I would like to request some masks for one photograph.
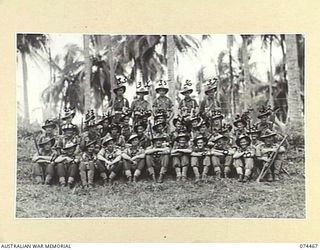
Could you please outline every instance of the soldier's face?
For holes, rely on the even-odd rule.
[[[236,125],[237,128],[240,129],[244,128],[244,124],[242,122],[238,122]]]
[[[162,140],[155,140],[154,145],[155,143],[155,147],[161,147],[162,145]]]
[[[248,141],[244,138],[242,139],[241,139],[239,143],[241,148],[243,149],[247,147],[249,145]]]
[[[267,137],[269,138],[265,138],[264,141],[267,146],[272,145],[274,138],[272,137]]]
[[[73,130],[69,130],[69,128],[67,131],[66,129],[64,133],[66,137],[72,137],[73,134]]]
[[[199,139],[197,142],[197,147],[201,149],[204,147],[204,140],[203,139]]]
[[[139,143],[139,139],[137,138],[133,139],[131,142],[132,146],[137,146]]]
[[[67,124],[70,124],[72,121],[73,117],[71,116],[67,118],[65,119],[67,120],[65,120]]]
[[[118,133],[118,129],[114,127],[114,128],[111,129],[111,134],[113,135],[117,135]]]
[[[129,127],[127,127],[122,130],[122,134],[126,136],[129,135],[130,135],[130,131]]]
[[[162,116],[160,116],[157,118],[157,122],[164,122],[164,117]]]
[[[105,120],[103,123],[103,127],[106,128],[107,128],[109,124],[108,120]]]
[[[114,144],[113,140],[110,140],[107,145],[107,149],[110,151],[112,151],[114,147]]]
[[[266,115],[261,117],[261,122],[266,122],[268,118]]]
[[[221,122],[221,120],[219,119],[215,119],[213,122],[214,125],[216,126],[220,126]]]
[[[138,135],[142,135],[144,131],[144,128],[142,126],[138,126],[137,129],[137,133]]]
[[[157,131],[161,132],[163,129],[163,125],[158,125],[156,128]]]
[[[178,142],[179,142],[180,147],[181,146],[185,146],[186,145],[186,141],[187,141],[185,137],[181,137]]]
[[[198,125],[198,121],[197,120],[193,120],[192,123],[192,127],[196,127]]]
[[[164,89],[159,89],[158,92],[160,96],[165,96],[166,92],[166,90]]]
[[[43,147],[45,151],[49,151],[51,148],[51,143],[49,142],[47,143],[43,146]]]
[[[127,116],[123,118],[123,123],[125,124],[129,124],[129,122],[130,118]]]
[[[95,145],[93,144],[89,146],[88,149],[89,154],[90,153],[94,152],[95,148]]]
[[[206,131],[206,127],[207,126],[203,125],[201,126],[199,131],[201,132],[199,133],[205,133]]]
[[[76,148],[74,147],[67,149],[66,152],[67,155],[71,155],[74,154]]]
[[[116,93],[117,96],[123,96],[124,92],[123,88],[121,88],[117,90]]]
[[[47,134],[51,134],[53,131],[53,127],[47,127],[46,129],[45,127],[45,131]]]
[[[185,98],[188,98],[186,99],[190,98],[190,96],[191,92],[187,91],[189,92],[185,92],[184,94]]]
[[[252,135],[251,133],[251,138],[252,140],[256,140],[258,137],[258,135],[254,133]]]
[[[145,94],[141,93],[136,94],[138,95],[139,99],[142,99],[140,100],[144,99],[144,95]]]

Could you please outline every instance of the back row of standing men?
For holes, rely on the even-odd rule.
[[[87,112],[84,123],[84,132],[80,132],[78,127],[71,122],[76,112],[72,109],[66,109],[63,118],[63,124],[58,124],[52,120],[47,120],[43,126],[44,133],[37,142],[38,153],[32,158],[35,163],[33,170],[33,174],[37,182],[44,182],[51,185],[54,176],[58,177],[60,185],[74,186],[75,178],[80,174],[82,186],[92,186],[96,175],[105,183],[113,182],[116,177],[124,173],[129,181],[137,181],[144,169],[151,176],[154,181],[162,182],[165,175],[170,167],[175,170],[177,180],[187,180],[187,171],[191,167],[195,177],[195,181],[206,180],[210,167],[218,178],[229,177],[233,169],[237,172],[239,182],[248,182],[254,170],[259,171],[263,162],[270,162],[270,155],[277,150],[276,140],[278,135],[274,130],[274,123],[268,120],[273,111],[268,107],[262,107],[259,111],[259,122],[253,126],[247,114],[237,115],[234,119],[233,125],[224,123],[224,118],[214,94],[217,88],[216,79],[210,79],[205,86],[204,92],[205,96],[199,106],[196,100],[191,97],[193,91],[191,81],[186,81],[180,93],[185,97],[179,104],[179,111],[174,118],[173,101],[166,95],[169,91],[167,83],[163,81],[158,82],[155,90],[158,95],[152,106],[143,98],[150,93],[141,83],[136,92],[138,97],[130,105],[124,94],[126,90],[125,81],[119,80],[117,85],[113,90],[116,96],[110,101],[108,112],[101,117],[97,117],[92,110]],[[279,154],[266,175],[266,181],[278,180],[282,162],[281,155],[285,151],[284,147],[280,147]],[[62,129],[62,135],[56,136],[54,131],[57,126]],[[170,129],[170,122],[175,129]]]

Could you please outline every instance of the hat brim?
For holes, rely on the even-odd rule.
[[[42,147],[46,144],[50,142],[51,143],[51,147],[55,145],[55,138],[51,138],[51,139],[44,142],[38,143],[39,147]]]
[[[160,87],[161,88],[156,88],[156,93],[160,92],[158,91],[162,89],[166,91],[166,93],[170,90],[168,88]]]
[[[138,138],[138,136],[134,136],[134,137],[128,140],[128,143],[131,143],[133,140]]]
[[[187,90],[183,90],[179,92],[184,95],[185,94],[189,92],[190,94],[193,93],[193,89],[189,89]]]
[[[261,136],[260,135],[260,139],[264,140],[265,139],[271,137],[273,137],[277,135],[276,133],[272,133],[272,134]]]
[[[54,128],[56,128],[57,125],[54,123],[50,124],[44,125],[42,127],[43,129],[51,127]]]
[[[74,148],[78,145],[76,144],[73,145],[68,147],[63,148],[63,150],[68,150],[69,149]]]
[[[75,113],[71,113],[61,118],[61,120],[65,120],[69,118],[69,117],[73,117],[72,118],[75,116]]]
[[[152,127],[153,129],[161,125],[165,126],[167,124],[165,122],[161,122],[161,123],[154,124]]]
[[[204,140],[205,143],[209,142],[207,141],[209,140],[205,137],[201,137],[199,138],[195,138],[193,141],[194,144],[196,144],[198,140],[202,140],[200,139]]]
[[[224,117],[222,114],[221,115],[213,116],[212,119],[213,120],[223,119]]]
[[[96,144],[96,141],[92,141],[90,142],[86,145],[86,149],[87,148],[92,145]]]
[[[181,138],[186,138],[186,140],[190,140],[190,137],[187,135],[183,135],[181,136],[177,136],[175,139],[175,141],[177,141]]]
[[[145,124],[139,124],[134,126],[134,131],[136,131],[139,126],[142,126],[145,131],[147,129],[147,125]]]
[[[105,146],[111,141],[113,141],[112,137],[111,139],[110,137],[109,139],[102,142],[102,145]]]
[[[147,95],[149,94],[149,91],[145,90],[146,91],[136,91],[136,94],[140,94]]]
[[[162,140],[162,141],[166,139],[167,138],[163,136],[161,137],[156,137],[152,138],[152,141]]]
[[[215,91],[217,90],[217,86],[213,87],[211,87],[207,89],[204,91],[206,95],[208,92]]]
[[[272,112],[269,111],[265,112],[257,116],[258,119],[261,119],[262,117],[269,116],[272,114],[270,113]]]
[[[126,91],[126,86],[119,86],[121,87],[117,87],[113,89],[113,92],[116,93],[119,89],[123,88],[124,92]]]
[[[238,123],[243,123],[245,128],[247,126],[247,122],[243,120],[237,120],[233,123],[235,127],[236,126],[237,126]]]

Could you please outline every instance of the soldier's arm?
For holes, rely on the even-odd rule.
[[[177,149],[177,152],[188,154],[192,153],[192,150],[190,149]]]
[[[103,161],[107,163],[108,162],[110,162],[104,157],[105,153],[105,149],[103,148],[102,148],[97,155],[97,159]]]
[[[63,155],[59,155],[55,160],[54,162],[56,163],[60,163],[65,161],[66,159],[67,158]]]
[[[122,158],[131,162],[135,161],[132,159],[134,158],[132,158],[124,152],[121,154],[121,156]]]
[[[115,159],[108,164],[108,165],[112,165],[120,161],[121,159],[121,155],[118,155]]]
[[[139,154],[133,157],[132,158],[133,161],[137,159],[144,159],[145,157],[145,153],[141,153],[143,154]]]
[[[193,157],[200,157],[204,154],[201,152],[192,152],[191,155]]]
[[[244,152],[241,152],[237,151],[233,154],[233,158],[236,159],[241,158],[244,154]]]

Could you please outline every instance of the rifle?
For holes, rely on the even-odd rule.
[[[59,112],[58,121],[58,125],[59,135],[62,135],[61,121],[61,111]]]
[[[81,123],[80,132],[82,135],[83,131],[83,115],[81,118]]]
[[[153,135],[151,123],[150,119],[148,122],[149,123],[149,127],[151,138],[152,146],[154,146],[154,142],[153,137],[154,139]]]
[[[271,157],[270,156],[271,160],[269,162],[265,163],[256,181],[257,182],[259,183],[260,181],[265,175],[271,166],[274,162],[280,149],[280,148],[285,141],[287,137],[287,134],[280,143],[275,152],[274,151]]]
[[[39,147],[35,136],[33,133],[33,140],[38,154],[40,157],[40,152]],[[45,171],[43,167],[41,167],[42,173],[42,180],[45,181]]]

